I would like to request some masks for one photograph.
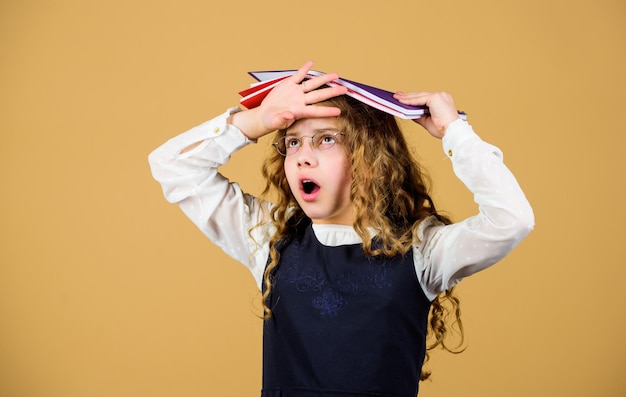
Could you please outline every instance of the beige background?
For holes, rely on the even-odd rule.
[[[258,295],[249,273],[212,246],[175,207],[166,203],[148,168],[147,154],[162,142],[237,103],[237,91],[251,83],[246,70],[297,67],[312,58],[318,68],[392,90],[448,90],[479,133],[505,151],[505,161],[516,174],[536,210],[536,230],[502,263],[461,285],[468,349],[462,355],[434,354],[433,381],[422,385],[422,396],[626,396],[625,253],[624,135],[626,7],[622,0],[438,1],[242,1],[225,4],[211,1],[152,1],[4,0],[0,8],[0,397],[200,396],[256,396],[260,388],[261,322],[258,318]],[[434,195],[440,207],[460,219],[475,212],[471,197],[455,179],[437,141],[409,122],[406,133],[435,180]],[[266,140],[237,154],[223,172],[252,192],[259,193],[259,163],[269,145]]]

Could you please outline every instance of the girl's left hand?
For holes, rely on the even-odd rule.
[[[429,115],[414,120],[421,125],[433,136],[437,138],[442,138],[449,124],[459,118],[457,110],[451,95],[445,92],[438,92],[434,93],[426,92],[399,92],[394,94],[394,97],[401,102],[413,106],[427,106],[429,109]]]

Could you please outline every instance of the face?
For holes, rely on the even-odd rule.
[[[285,173],[292,193],[300,206],[313,223],[352,225],[354,221],[354,212],[352,203],[350,199],[350,190],[352,179],[350,161],[340,141],[329,148],[322,150],[313,147],[310,138],[304,138],[298,151],[285,157],[284,166]],[[302,137],[310,137],[321,132],[333,133],[338,132],[335,118],[312,118],[297,121],[287,131],[287,136]]]

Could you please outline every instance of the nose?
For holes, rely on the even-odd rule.
[[[307,138],[308,139],[303,139],[302,145],[298,151],[295,155],[297,156],[298,166],[302,167],[305,166],[311,167],[317,165],[317,151],[313,148],[312,144],[312,140]]]

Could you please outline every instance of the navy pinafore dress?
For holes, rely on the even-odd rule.
[[[417,281],[412,254],[390,258],[365,256],[361,244],[332,247],[321,245],[310,224],[302,228],[281,250],[281,261],[274,273],[274,285],[268,301],[273,316],[264,323],[263,344],[263,382],[262,397],[363,397],[367,396],[390,397],[416,397],[418,390],[420,373],[424,358],[427,321],[430,303]]]

